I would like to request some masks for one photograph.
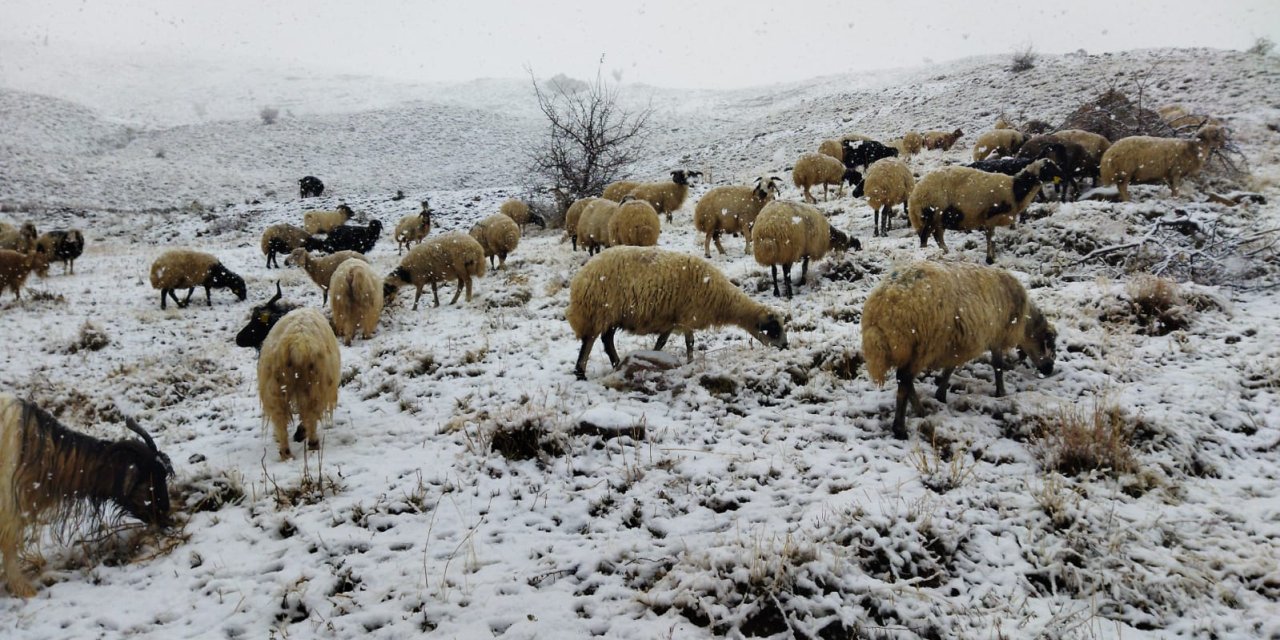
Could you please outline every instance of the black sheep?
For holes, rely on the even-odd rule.
[[[364,227],[352,225],[342,225],[332,229],[323,243],[323,250],[330,254],[345,250],[350,250],[365,254],[371,251],[379,238],[382,230],[382,223],[375,219]]]
[[[883,158],[896,156],[900,154],[896,148],[887,146],[879,142],[867,140],[845,140],[841,142],[843,156],[842,160],[846,167],[853,169],[860,167],[864,168],[876,161]]]
[[[325,188],[323,182],[314,176],[306,176],[299,180],[300,198],[317,197],[321,196]]]
[[[1019,151],[1018,157],[1033,160],[1043,158],[1050,159],[1062,169],[1065,184],[1059,189],[1061,201],[1066,203],[1069,191],[1074,191],[1076,198],[1080,195],[1080,179],[1088,177],[1097,177],[1099,167],[1093,160],[1088,150],[1078,143],[1048,134],[1035,136],[1027,140]]]

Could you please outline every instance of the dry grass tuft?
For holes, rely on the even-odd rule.
[[[1134,428],[1123,412],[1116,406],[1105,406],[1099,401],[1090,413],[1065,408],[1042,423],[1040,441],[1046,468],[1068,476],[1096,470],[1117,473],[1128,473],[1136,470],[1139,464],[1133,453],[1132,444]]]
[[[86,320],[81,326],[77,336],[66,349],[66,354],[75,354],[82,351],[99,351],[110,344],[110,340],[106,333],[92,321]]]
[[[1161,336],[1187,328],[1190,324],[1190,319],[1183,295],[1177,283],[1169,279],[1152,276],[1139,276],[1130,282],[1126,288],[1130,299],[1131,310],[1137,323],[1140,327],[1139,332],[1150,335]]]

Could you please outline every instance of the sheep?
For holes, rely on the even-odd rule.
[[[314,176],[305,176],[298,181],[299,185],[300,198],[317,197],[322,195],[325,187],[322,181]]]
[[[665,214],[668,223],[672,222],[674,212],[682,207],[690,186],[702,173],[697,171],[677,170],[671,172],[671,182],[640,183],[634,186],[627,194],[648,202],[660,214]]]
[[[362,338],[369,339],[374,334],[383,306],[383,291],[379,278],[367,263],[357,260],[348,260],[339,265],[332,275],[329,288],[332,293],[331,309],[336,333],[342,338],[345,345],[350,346],[357,330],[361,331]]]
[[[965,230],[984,229],[987,241],[986,263],[994,263],[993,231],[996,226],[1012,226],[1040,190],[1042,181],[1059,182],[1063,173],[1051,160],[1042,159],[1034,162],[1014,177],[989,173],[966,167],[946,167],[928,174],[915,186],[909,199],[908,210],[911,223],[920,238],[921,248],[925,247],[931,232],[944,254],[947,250],[943,239],[943,229]]]
[[[922,148],[931,150],[940,149],[944,151],[949,151],[959,138],[963,136],[963,131],[958,128],[952,132],[940,131],[936,130],[923,132]]]
[[[62,263],[64,275],[68,273],[74,274],[74,262],[83,252],[85,242],[82,232],[76,229],[70,230],[54,230],[40,235],[35,244],[35,250],[46,255],[49,262],[58,261]],[[42,269],[40,275],[46,275],[46,270]]]
[[[362,254],[369,253],[373,248],[380,237],[383,226],[379,220],[375,219],[369,222],[367,226],[347,225],[341,225],[330,230],[322,245],[322,250],[329,253],[335,253],[347,250],[355,251]]]
[[[186,308],[196,287],[201,286],[205,288],[207,305],[211,307],[211,288],[228,288],[242,301],[248,297],[244,279],[227,269],[216,257],[210,254],[186,249],[175,249],[164,252],[152,264],[150,270],[150,283],[154,289],[160,290],[160,301],[162,311],[168,307],[166,297],[171,297],[179,308]],[[188,289],[186,299],[180,302],[173,291],[183,288]]]
[[[26,253],[36,246],[38,235],[37,229],[32,222],[28,221],[17,227],[4,223],[0,223],[0,249],[6,249]]]
[[[945,404],[949,379],[955,368],[990,350],[995,375],[995,396],[1004,396],[1005,353],[1014,346],[1029,356],[1041,374],[1052,375],[1055,355],[1056,331],[1014,277],[1002,269],[962,263],[946,264],[922,261],[893,269],[867,297],[861,314],[862,349],[870,378],[878,385],[884,385],[889,371],[894,370],[898,385],[892,431],[894,438],[906,439],[905,410],[909,400],[916,415],[924,414],[913,384],[916,377],[923,372],[941,368],[935,398]]]
[[[608,233],[610,219],[615,213],[620,203],[604,198],[600,198],[588,204],[584,209],[579,220],[577,229],[577,236],[590,256],[611,245]]]
[[[500,213],[508,217],[517,223],[522,231],[525,224],[532,222],[540,227],[545,229],[546,225],[545,220],[535,212],[531,211],[529,205],[521,200],[513,199],[509,199],[500,206]]]
[[[661,231],[661,223],[657,211],[645,200],[637,200],[632,196],[626,196],[609,220],[607,231],[611,246],[655,246]]]
[[[619,328],[637,335],[658,334],[655,350],[662,350],[672,331],[684,333],[688,362],[693,358],[693,331],[713,326],[732,324],[742,328],[766,345],[786,349],[787,341],[780,314],[750,299],[718,270],[703,259],[654,247],[617,247],[588,262],[572,279],[566,317],[581,345],[574,372],[577,380],[585,380],[587,361],[595,340],[599,337],[613,367],[621,363],[614,345],[614,335]]]
[[[1136,136],[1123,138],[1111,145],[1101,158],[1100,179],[1104,185],[1117,185],[1121,201],[1129,201],[1128,187],[1131,182],[1163,182],[1169,186],[1173,196],[1177,196],[1180,183],[1185,178],[1198,172],[1211,154],[1226,143],[1226,135],[1222,128],[1210,125],[1201,129],[1192,140]]]
[[[641,182],[635,181],[615,181],[605,186],[602,192],[601,197],[607,200],[618,202]]]
[[[1065,184],[1059,191],[1060,200],[1064,202],[1068,199],[1069,193],[1074,192],[1078,198],[1080,190],[1078,179],[1097,175],[1097,165],[1093,164],[1089,152],[1081,144],[1059,137],[1055,134],[1044,134],[1030,137],[1018,152],[1019,157],[1033,160],[1044,158],[1053,161],[1062,171]]]
[[[1013,156],[1027,139],[1025,135],[1015,130],[1009,129],[1002,129],[985,132],[976,140],[973,152],[973,160],[978,161],[982,160],[993,154],[1001,156]]]
[[[899,156],[911,156],[920,152],[923,145],[923,138],[920,133],[913,131],[909,131],[900,138],[889,142],[888,146],[895,148],[899,153]]]
[[[818,148],[818,153],[824,154],[839,160],[843,161],[843,154],[841,140],[828,139],[822,141]]]
[[[569,238],[572,242],[572,250],[577,252],[578,246],[578,226],[583,212],[590,203],[599,199],[592,197],[577,199],[570,205],[566,211],[565,218],[565,237]]]
[[[20,291],[31,271],[42,273],[47,267],[47,254],[33,250],[25,253],[4,249],[0,249],[0,294],[6,289],[13,291],[16,300],[20,300]]]
[[[420,243],[429,234],[431,227],[431,211],[427,200],[423,200],[421,204],[421,210],[419,214],[403,217],[397,225],[394,234],[397,244],[397,254],[400,255],[403,249],[408,249],[411,244]]]
[[[266,305],[255,307],[248,323],[237,335],[237,345],[258,347],[258,392],[264,422],[272,427],[281,459],[286,461],[292,457],[288,437],[287,428],[294,414],[298,415],[298,425],[292,438],[297,442],[306,441],[307,449],[319,449],[318,423],[330,420],[337,406],[341,367],[340,347],[330,323],[318,309],[296,308],[283,313],[275,306],[281,294],[277,293]]]
[[[399,267],[391,272],[384,280],[384,299],[390,300],[399,287],[411,284],[416,287],[413,309],[417,309],[424,285],[430,284],[435,306],[440,305],[437,289],[438,283],[455,278],[458,280],[458,287],[450,304],[455,304],[465,287],[467,303],[472,300],[472,278],[485,276],[485,257],[483,248],[472,236],[459,232],[452,232],[428,240],[410,250],[402,260]]]
[[[1106,137],[1092,132],[1079,129],[1068,129],[1055,132],[1052,136],[1079,144],[1087,151],[1095,164],[1099,163],[1106,150],[1110,147],[1111,143]]]
[[[277,254],[288,255],[298,248],[318,248],[323,244],[314,240],[303,228],[290,224],[276,224],[268,227],[262,234],[260,245],[263,253],[266,257],[266,268],[279,267]]]
[[[18,565],[20,552],[28,539],[39,538],[32,529],[38,525],[65,526],[85,516],[98,520],[105,518],[104,506],[109,504],[150,526],[163,527],[169,525],[170,503],[168,483],[174,472],[168,456],[158,450],[152,437],[131,417],[125,417],[126,427],[141,439],[104,440],[69,429],[42,408],[7,393],[0,393],[0,551],[9,592],[24,599],[34,596],[37,590]]]
[[[905,207],[915,183],[914,177],[909,167],[903,162],[895,158],[885,158],[875,162],[868,168],[865,179],[855,189],[853,196],[858,197],[865,195],[868,205],[873,209],[873,236],[886,236],[889,229],[894,206],[901,204]]]
[[[335,211],[309,211],[304,213],[304,227],[309,234],[326,234],[332,229],[347,223],[354,215],[353,211],[347,204],[339,204]]]
[[[851,168],[863,168],[880,159],[888,157],[894,157],[899,155],[899,150],[872,140],[850,140],[842,142],[842,159],[845,166]],[[861,181],[861,175],[856,180]]]
[[[775,176],[767,177],[757,177],[753,186],[739,185],[717,187],[710,190],[699,200],[695,208],[694,224],[697,231],[704,233],[704,256],[711,259],[710,246],[712,240],[721,255],[726,254],[719,237],[724,233],[742,234],[745,239],[745,250],[750,254],[752,228],[761,209],[778,195],[781,179]]]
[[[829,185],[835,184],[838,188],[838,197],[843,197],[843,183],[857,184],[862,176],[851,168],[847,168],[841,161],[821,153],[809,153],[800,157],[795,164],[792,173],[793,182],[797,188],[802,189],[805,202],[816,203],[816,198],[809,193],[812,186],[822,185],[824,189],[824,202],[829,198]]]
[[[963,165],[963,166],[990,173],[997,173],[1012,176],[1021,171],[1031,164],[1034,160],[1030,158],[1016,157],[1002,157],[998,158],[989,158]]]
[[[780,296],[777,281],[777,265],[782,264],[786,297],[792,297],[790,270],[793,263],[802,261],[802,271],[796,287],[804,282],[810,260],[819,260],[830,250],[844,251],[852,246],[859,250],[861,245],[830,225],[821,211],[816,207],[800,203],[776,200],[765,205],[756,219],[752,234],[755,260],[761,265],[771,267],[774,296]]]
[[[1017,130],[1017,127],[1003,115],[999,115],[993,127],[994,130]]]
[[[287,257],[285,262],[286,266],[300,266],[323,292],[322,304],[328,304],[328,288],[334,271],[344,262],[351,259],[368,262],[368,260],[364,255],[354,251],[340,251],[327,256],[319,257],[314,257],[304,248],[297,248]]]
[[[476,223],[470,230],[470,234],[481,246],[484,256],[489,259],[491,268],[501,268],[505,263],[506,257],[517,248],[521,237],[521,228],[515,221],[505,214],[494,214]],[[497,261],[496,267],[494,265],[495,257]]]

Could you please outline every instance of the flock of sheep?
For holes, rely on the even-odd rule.
[[[911,132],[886,144],[857,134],[826,141],[796,161],[790,173],[803,201],[780,200],[781,178],[764,174],[750,184],[716,186],[693,206],[692,225],[703,237],[703,258],[657,247],[663,223],[673,224],[700,172],[677,169],[666,182],[612,182],[599,196],[576,200],[565,211],[565,239],[587,251],[588,259],[571,280],[566,319],[581,345],[573,373],[585,380],[588,359],[597,338],[615,368],[621,360],[613,342],[617,330],[657,336],[655,348],[661,351],[673,332],[683,334],[688,359],[693,357],[694,330],[735,324],[768,346],[788,348],[783,313],[751,298],[712,264],[711,243],[722,256],[724,234],[743,235],[747,252],[771,271],[774,296],[794,295],[791,269],[800,263],[799,287],[811,264],[833,250],[861,249],[859,241],[831,225],[810,189],[850,186],[870,206],[873,236],[889,234],[895,207],[902,205],[923,248],[931,235],[945,253],[944,230],[984,230],[987,264],[994,263],[993,229],[1014,226],[1045,185],[1056,185],[1061,198],[1080,194],[1080,180],[1117,186],[1120,199],[1128,199],[1130,182],[1165,182],[1173,192],[1227,141],[1223,128],[1205,125],[1192,140],[1134,137],[1113,141],[1079,129],[1031,136],[1001,122],[975,141],[972,166],[944,166],[917,179],[907,160],[927,149],[950,150],[963,135],[962,130]],[[293,441],[319,447],[318,428],[337,408],[342,343],[373,336],[385,307],[402,287],[415,287],[414,310],[428,284],[437,307],[441,283],[457,283],[451,304],[472,298],[473,280],[491,269],[503,269],[528,223],[546,224],[526,203],[511,199],[468,231],[433,235],[430,203],[394,226],[399,265],[380,278],[365,256],[383,235],[380,221],[352,225],[355,212],[348,206],[304,213],[301,226],[276,223],[263,231],[260,245],[268,266],[300,267],[319,288],[332,314],[283,302],[280,287],[268,302],[254,307],[235,344],[258,349],[258,396],[283,460],[291,457],[288,426],[297,419]],[[862,348],[870,379],[884,385],[891,371],[898,382],[892,434],[905,439],[905,407],[923,413],[913,382],[923,372],[941,369],[935,397],[944,402],[951,371],[989,351],[998,395],[1004,394],[1005,352],[1018,347],[1045,376],[1054,369],[1056,330],[1012,274],[992,266],[922,261],[894,268],[867,297],[861,318]],[[59,460],[110,458],[110,442],[84,440],[81,453],[58,450],[57,435],[68,431],[34,405],[0,396],[0,478],[26,477]],[[160,294],[160,306],[186,307],[198,286],[212,306],[212,289],[229,289],[240,301],[248,298],[245,280],[209,253],[175,248],[158,256],[150,267],[150,283]],[[0,226],[0,286],[18,293],[27,275],[60,259],[70,272],[85,243],[77,230],[40,234],[29,224]],[[17,569],[16,546],[37,513],[90,494],[78,489],[37,499],[12,484],[0,483],[0,522],[0,547],[11,592],[28,597],[34,590]],[[132,474],[91,499],[120,504],[148,522],[162,521],[167,514],[135,507],[142,491],[167,510],[168,461],[139,427],[140,441],[126,441],[135,459]],[[324,185],[310,175],[299,182],[302,197],[321,195]],[[12,444],[31,440],[54,451],[34,458]],[[128,474],[105,464],[103,474]]]

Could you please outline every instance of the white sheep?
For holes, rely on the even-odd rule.
[[[515,199],[509,199],[500,206],[500,213],[510,218],[522,229],[526,223],[532,222],[542,228],[545,228],[545,222],[541,216],[531,210],[528,204],[523,201]]]
[[[565,238],[572,240],[572,247],[573,251],[577,251],[578,247],[578,226],[583,212],[590,203],[598,199],[594,197],[588,197],[576,200],[566,210],[564,222],[565,232]]]
[[[619,203],[605,198],[600,198],[588,204],[584,209],[578,222],[577,237],[587,251],[589,255],[593,255],[602,249],[611,246],[608,230],[610,220],[617,210]]]
[[[834,139],[826,139],[821,142],[818,149],[818,153],[824,154],[841,161],[843,160],[843,149],[840,140]]]
[[[821,210],[814,206],[795,202],[774,200],[763,207],[755,222],[752,233],[755,259],[761,266],[770,266],[774,296],[780,295],[777,280],[777,266],[782,265],[786,297],[790,298],[792,294],[790,271],[792,264],[802,261],[802,271],[797,286],[805,281],[810,260],[819,260],[831,249],[842,251],[852,246],[860,248],[859,243],[828,224]]]
[[[211,307],[211,288],[228,288],[242,301],[248,297],[244,279],[229,270],[213,255],[188,249],[175,249],[164,252],[152,264],[150,270],[150,282],[153,288],[160,291],[161,310],[166,309],[167,297],[172,298],[179,308],[185,308],[192,297],[195,287],[205,288],[207,305]],[[185,300],[179,301],[174,290],[188,288]]]
[[[1014,156],[1027,138],[1023,133],[1012,129],[998,129],[985,132],[978,137],[973,148],[973,161],[980,161],[994,154],[1001,156]]]
[[[320,422],[330,420],[337,406],[341,367],[340,348],[335,335],[324,315],[316,309],[302,308],[287,313],[272,327],[263,342],[258,362],[258,391],[265,422],[272,426],[282,461],[291,457],[287,428],[294,415],[299,417],[293,440],[299,442],[305,441],[308,449],[319,449],[318,427]]]
[[[854,192],[855,197],[864,195],[873,212],[873,233],[877,236],[885,236],[891,227],[890,221],[893,214],[893,207],[899,204],[906,206],[915,183],[914,177],[909,167],[903,162],[895,158],[884,158],[877,161],[870,166],[863,181]]]
[[[261,250],[266,257],[266,267],[270,268],[279,266],[277,255],[282,254],[287,256],[297,248],[307,248],[311,237],[305,229],[291,224],[276,224],[270,226],[263,232],[260,243]]]
[[[25,253],[34,248],[39,234],[33,222],[27,221],[16,227],[6,223],[0,223],[0,249],[5,249]]]
[[[838,189],[838,197],[843,197],[843,183],[855,184],[861,179],[857,172],[845,166],[843,162],[824,153],[809,153],[802,156],[797,160],[793,168],[792,175],[795,186],[803,191],[805,202],[816,203],[816,198],[810,194],[810,188],[817,185],[823,185],[824,201],[828,199],[830,185],[836,185]]]
[[[383,289],[379,277],[367,263],[357,260],[347,260],[337,267],[332,276],[330,284],[332,316],[337,335],[342,338],[345,345],[350,346],[358,329],[361,333],[361,337],[367,340],[374,334],[383,308]]]
[[[716,187],[704,194],[695,207],[694,224],[697,231],[704,233],[704,257],[710,258],[710,245],[713,240],[720,255],[726,254],[719,237],[725,233],[744,235],[746,251],[750,254],[752,228],[761,209],[778,195],[781,179],[775,176],[767,177],[757,177],[753,186],[737,185]]]
[[[361,253],[349,250],[336,252],[327,256],[315,257],[305,249],[297,248],[285,259],[286,266],[299,266],[307,273],[310,278],[322,291],[322,304],[327,304],[329,293],[328,288],[334,271],[343,263],[348,260],[359,260],[367,263],[368,259]]]
[[[394,234],[397,244],[397,254],[400,255],[402,250],[407,250],[411,244],[421,243],[424,238],[429,234],[431,227],[431,211],[427,200],[423,200],[421,204],[421,211],[417,214],[403,217],[397,224]]]
[[[615,202],[620,202],[622,198],[629,194],[631,190],[641,183],[637,181],[624,180],[612,182],[605,186],[600,197]]]
[[[1165,182],[1175,197],[1183,179],[1198,172],[1213,152],[1226,144],[1226,133],[1221,127],[1206,126],[1197,133],[1195,138],[1189,140],[1143,136],[1127,137],[1115,142],[1103,154],[1100,166],[1100,179],[1103,185],[1117,185],[1121,201],[1129,201],[1129,183],[1134,182]]]
[[[13,292],[16,300],[20,300],[20,291],[31,271],[42,272],[47,268],[48,258],[46,254],[34,250],[24,253],[6,249],[0,249],[0,293],[7,289]]]
[[[504,266],[506,257],[517,248],[521,237],[521,229],[518,223],[508,216],[500,213],[489,216],[476,223],[470,230],[470,234],[479,244],[483,250],[484,256],[490,260],[490,266],[493,267],[493,260],[497,259],[496,269]]]
[[[878,386],[886,383],[888,371],[895,371],[898,386],[892,431],[895,438],[905,438],[905,408],[909,401],[917,415],[924,414],[914,387],[914,379],[925,371],[943,369],[937,380],[936,400],[945,403],[949,379],[955,368],[989,351],[995,372],[996,396],[1004,396],[1003,370],[1005,353],[1016,346],[1029,356],[1042,375],[1051,375],[1054,366],[1056,332],[1015,278],[1001,269],[962,263],[946,264],[924,261],[894,268],[867,297],[861,317],[862,349],[869,376]]]
[[[940,149],[948,152],[963,134],[962,130],[958,128],[950,132],[937,130],[931,131],[926,131],[922,133],[922,148],[931,150]]]
[[[400,265],[384,279],[384,300],[390,301],[399,287],[409,285],[417,287],[412,309],[416,310],[424,287],[430,284],[435,306],[440,306],[437,287],[439,283],[455,279],[459,282],[451,304],[455,304],[465,288],[468,303],[472,298],[472,278],[485,275],[485,257],[483,248],[472,236],[460,232],[452,232],[429,239],[410,250],[401,261]]]
[[[674,212],[681,208],[686,198],[690,187],[702,173],[697,171],[677,170],[671,172],[672,180],[668,182],[638,183],[625,195],[632,195],[637,199],[647,201],[660,214],[665,214],[668,223],[672,222]]]
[[[304,227],[308,234],[326,234],[334,228],[346,224],[354,215],[353,210],[345,204],[340,204],[335,211],[309,211],[304,213]]]
[[[661,231],[661,223],[657,211],[645,200],[637,200],[632,196],[626,196],[609,220],[607,233],[609,238],[610,246],[655,246]]]
[[[566,316],[581,345],[575,368],[576,378],[585,379],[586,364],[595,340],[600,338],[613,367],[621,363],[614,345],[614,334],[620,329],[639,335],[658,334],[655,350],[662,350],[672,331],[684,333],[688,361],[693,357],[693,331],[728,324],[737,325],[767,345],[785,348],[787,344],[781,316],[773,310],[750,299],[718,270],[703,259],[654,247],[617,247],[591,260],[574,276],[570,284],[570,298]]]

